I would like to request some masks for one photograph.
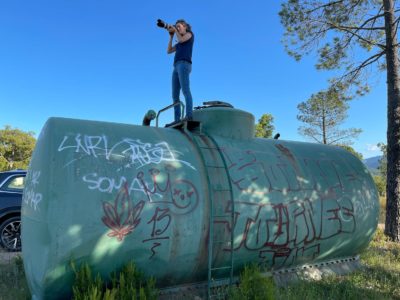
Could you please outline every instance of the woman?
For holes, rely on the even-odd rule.
[[[174,103],[179,102],[180,91],[181,89],[185,98],[186,106],[186,113],[185,120],[192,120],[192,112],[193,102],[190,87],[189,74],[191,73],[192,65],[192,54],[194,39],[194,35],[189,24],[182,19],[176,21],[175,26],[170,26],[168,29],[170,36],[167,51],[168,54],[175,53],[174,62],[174,67],[172,77],[172,97]],[[179,104],[174,107],[175,113],[175,122],[178,122],[181,118],[181,108]],[[177,37],[177,42],[173,47],[172,45],[173,35]]]

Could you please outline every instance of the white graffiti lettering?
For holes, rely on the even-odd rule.
[[[88,184],[88,188],[91,190],[96,190],[105,193],[111,194],[119,191],[127,181],[129,186],[128,190],[129,194],[135,191],[140,192],[147,196],[148,196],[148,193],[141,183],[138,178],[135,178],[129,182],[126,177],[122,176],[117,179],[103,176],[100,176],[96,173],[91,173],[82,177],[83,181]],[[161,195],[157,194],[152,195],[161,197]],[[151,203],[151,198],[150,201]]]
[[[28,205],[32,207],[35,211],[39,209],[39,204],[42,200],[43,198],[42,194],[35,191],[35,190],[39,184],[39,179],[42,171],[38,171],[30,170],[28,174],[27,180],[27,184],[24,189],[24,202]]]
[[[32,190],[28,190],[23,193],[25,193],[24,198],[25,203],[26,203],[32,207],[35,211],[38,209],[38,205],[42,200],[42,194],[40,193],[36,193]]]
[[[96,158],[103,155],[107,161],[113,158],[126,158],[127,160],[125,167],[130,167],[134,166],[138,169],[149,164],[158,164],[164,162],[179,162],[193,169],[195,169],[189,162],[177,159],[176,155],[177,151],[172,151],[167,142],[162,142],[154,144],[142,142],[138,139],[125,138],[109,147],[108,138],[104,135],[94,136],[77,134],[76,136],[72,137],[68,136],[64,136],[58,148],[58,153],[67,150],[71,150],[76,153],[82,153],[83,155],[92,156]],[[72,160],[67,165],[74,161],[76,160]]]

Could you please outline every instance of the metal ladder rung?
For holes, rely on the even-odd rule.
[[[212,137],[200,132],[192,135],[192,140],[197,147],[205,168],[205,171],[209,188],[208,190],[210,201],[210,224],[208,252],[208,299],[214,298],[210,290],[217,285],[217,282],[228,284],[232,283],[234,266],[233,261],[233,246],[234,242],[233,229],[231,229],[230,237],[227,241],[227,235],[219,231],[215,231],[213,223],[219,220],[230,221],[233,225],[235,216],[234,213],[234,204],[231,179],[226,161],[224,157],[223,148],[220,148],[217,143]],[[219,251],[221,248],[230,249],[230,266],[226,265],[219,267],[214,267],[213,255],[214,251]],[[231,202],[232,213],[223,215],[213,215],[221,212],[218,205],[214,206],[214,199],[217,204],[220,201],[227,201]],[[220,270],[230,270],[229,279],[213,278],[212,272]],[[227,200],[223,193],[230,192],[229,198]],[[220,182],[222,177],[228,184]],[[214,250],[214,245],[218,247]],[[208,163],[214,164],[210,166]],[[228,271],[223,272],[228,274]],[[215,172],[211,170],[216,169]],[[226,240],[219,240],[222,238]]]
[[[230,239],[229,241],[217,240],[213,240],[214,243],[219,244],[225,244],[223,243],[229,244],[229,247],[231,243]]]
[[[218,192],[226,192],[231,190],[229,189],[212,189],[213,191]]]
[[[212,217],[217,218],[232,218],[232,216],[230,215],[215,215]]]
[[[231,266],[223,266],[225,267],[211,268],[212,271],[226,269],[231,269]]]
[[[218,166],[210,165],[206,165],[207,168],[224,168],[225,170],[225,166]]]
[[[226,285],[230,283],[230,280],[225,278],[213,278],[211,282],[210,281],[210,286],[212,287],[216,287]]]
[[[222,148],[211,147],[199,146],[199,148],[204,149],[215,150],[219,150]]]

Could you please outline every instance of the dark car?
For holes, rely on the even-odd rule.
[[[26,170],[14,170],[12,171],[0,172],[0,246],[4,248],[7,251],[20,251],[21,249],[20,229],[21,223],[21,205],[24,185],[24,181],[26,174]]]

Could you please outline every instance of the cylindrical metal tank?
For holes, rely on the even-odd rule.
[[[341,148],[310,143],[254,138],[254,116],[238,109],[223,107],[206,107],[194,111],[194,120],[199,122],[197,126],[177,128],[162,128],[60,118],[50,118],[39,136],[27,176],[22,209],[22,247],[26,277],[34,299],[59,298],[69,294],[72,275],[69,265],[71,259],[78,262],[86,261],[104,276],[132,260],[148,275],[154,276],[161,287],[207,280],[208,268],[229,265],[232,257],[235,275],[248,263],[257,263],[270,270],[356,255],[367,246],[377,226],[379,209],[377,192],[373,180],[364,165],[354,156]],[[230,276],[228,269],[221,269],[220,274]],[[232,230],[234,244],[229,243]],[[210,266],[208,256],[209,252],[212,256]]]

